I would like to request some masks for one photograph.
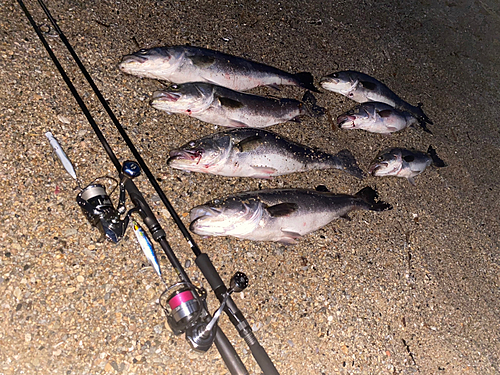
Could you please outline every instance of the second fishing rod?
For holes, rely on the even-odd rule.
[[[235,303],[207,254],[202,253],[173,207],[170,203],[139,153],[102,95],[74,50],[62,31],[59,27],[42,0],[37,0],[64,44],[70,53],[119,132],[162,201],[186,239],[189,245],[196,256],[195,262],[202,272],[221,303],[221,307],[225,311],[242,338],[246,341],[255,359],[265,374],[278,374],[276,368],[267,354],[256,338],[249,324]],[[121,173],[119,163],[101,132],[93,126],[94,130],[114,164]],[[160,242],[162,248],[168,247],[175,258],[175,256],[169,246],[164,245]],[[173,267],[178,271],[183,267],[179,264]],[[25,9],[22,1],[18,0],[21,6]],[[231,287],[230,291],[235,289]],[[42,40],[41,33],[39,36]]]

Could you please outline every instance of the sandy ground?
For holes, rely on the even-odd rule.
[[[499,185],[498,161],[500,157],[499,96],[500,6],[492,0],[464,1],[317,1],[305,2],[239,1],[53,1],[47,4],[180,215],[185,215],[193,206],[231,192],[270,187],[314,187],[322,183],[335,192],[354,193],[368,184],[395,208],[384,213],[355,212],[351,221],[339,220],[307,236],[296,247],[221,238],[196,238],[203,251],[207,252],[226,281],[238,269],[250,277],[250,287],[235,299],[281,374],[500,374]],[[0,374],[228,374],[215,347],[202,356],[192,352],[183,337],[174,337],[166,328],[163,313],[156,302],[163,289],[130,232],[118,245],[97,242],[99,235],[88,223],[74,200],[79,190],[54,156],[43,133],[51,129],[66,150],[84,185],[101,176],[114,173],[113,167],[16,1],[4,0],[0,9],[1,176],[0,193]],[[428,170],[418,177],[413,187],[405,179],[368,177],[362,181],[332,170],[305,173],[264,181],[191,174],[170,170],[166,164],[168,150],[192,139],[221,129],[198,121],[155,111],[147,105],[148,98],[160,83],[124,75],[115,67],[122,55],[145,47],[187,43],[235,54],[294,72],[309,71],[318,79],[337,70],[356,69],[380,79],[411,104],[421,103],[434,124],[431,135],[414,128],[389,136],[334,129],[326,118],[274,126],[273,130],[301,142],[333,153],[349,147],[364,168],[381,149],[389,146],[412,147],[425,151],[432,144],[449,167]],[[132,157],[58,38],[50,30],[47,37],[121,161]],[[199,285],[208,285],[194,264],[192,253],[145,178],[136,180],[166,229],[170,243],[192,279]],[[219,324],[233,342],[252,375],[261,372],[226,316]],[[355,104],[329,91],[317,95],[319,104],[328,108],[333,118]],[[279,92],[261,88],[258,93],[300,98],[304,90],[287,88]],[[26,3],[38,23],[47,23],[35,1]],[[166,259],[160,260],[169,284],[177,280]],[[212,312],[218,306],[210,292],[208,303]]]

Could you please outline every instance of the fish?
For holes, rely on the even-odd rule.
[[[134,233],[140,246],[148,261],[155,271],[162,280],[162,274],[160,266],[153,246],[151,242],[142,228],[133,218],[130,224],[132,224]]]
[[[439,158],[434,148],[429,146],[427,153],[401,148],[390,148],[382,151],[371,163],[369,169],[369,173],[374,176],[393,176],[405,178],[413,185],[415,185],[415,177],[423,172],[428,167],[432,165],[439,168],[446,166],[445,162]]]
[[[377,201],[378,195],[376,191],[370,187],[366,187],[354,195],[340,194],[309,189],[272,189],[240,193],[221,199],[215,199],[191,209],[189,215],[191,232],[203,236],[230,236],[255,241],[272,241],[287,244],[296,244],[298,239],[305,235],[321,228],[337,218],[344,218],[350,220],[348,214],[354,210],[364,210],[381,211],[393,209],[391,205],[382,201]]]
[[[402,130],[410,126],[420,123],[411,113],[398,110],[388,104],[379,102],[366,102],[360,104],[337,118],[337,123],[340,128],[345,129],[360,129],[375,133],[388,134]]]
[[[137,52],[124,56],[119,64],[119,68],[122,72],[136,76],[161,80],[179,84],[190,82],[206,82],[218,85],[238,91],[246,91],[259,86],[268,86],[287,85],[298,86],[312,91],[319,92],[314,85],[311,73],[305,72],[294,74],[260,63],[217,51],[193,46],[167,46],[148,49],[142,49]]]
[[[235,91],[221,86],[200,82],[176,84],[171,85],[165,90],[155,91],[149,104],[156,109],[172,113],[184,114],[212,124],[228,127],[246,127],[261,128],[289,121],[300,121],[299,116],[316,113],[318,116],[325,112],[323,108],[316,106],[314,96],[305,94],[303,102],[292,99],[278,99],[259,96]]]
[[[358,166],[355,158],[349,150],[343,150],[335,155],[319,151],[291,141],[275,133],[263,129],[243,128],[237,128],[217,133],[191,141],[180,147],[170,151],[167,162],[170,167],[186,171],[206,173],[232,177],[268,178],[298,172],[303,172],[315,169],[328,169],[332,168],[342,170],[358,178],[363,178],[363,172]]]
[[[432,125],[433,123],[423,111],[420,103],[417,107],[409,104],[398,96],[383,83],[366,74],[359,72],[349,70],[337,72],[320,78],[320,86],[327,90],[341,94],[359,103],[372,102],[380,102],[388,104],[396,109],[409,112],[417,118],[422,124],[423,129],[429,132],[425,125],[427,123]]]

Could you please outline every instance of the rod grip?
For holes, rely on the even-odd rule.
[[[215,338],[215,344],[223,360],[231,375],[249,375],[248,371],[243,363],[232,345],[220,327],[217,327],[217,330]]]

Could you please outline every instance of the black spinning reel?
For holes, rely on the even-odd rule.
[[[101,233],[101,242],[106,238],[116,243],[119,242],[124,235],[129,222],[130,214],[137,209],[135,207],[127,213],[122,220],[121,216],[125,211],[125,188],[123,182],[124,177],[132,179],[140,175],[141,170],[138,164],[133,161],[125,161],[122,167],[122,180],[118,183],[113,177],[102,177],[95,180],[77,195],[76,200],[84,212],[87,218],[92,225],[98,228]],[[118,208],[115,209],[109,195],[107,194],[105,186],[99,183],[94,182],[105,178],[115,181],[120,188],[120,192]],[[114,191],[115,187],[110,194]]]

